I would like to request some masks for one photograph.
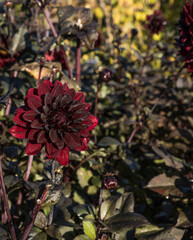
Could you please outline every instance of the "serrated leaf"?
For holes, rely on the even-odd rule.
[[[44,213],[40,211],[39,211],[36,217],[34,224],[35,226],[41,228],[45,228],[47,226],[48,220]]]
[[[106,227],[112,232],[119,232],[126,228],[133,228],[142,226],[149,223],[147,219],[142,215],[137,213],[133,213],[127,212],[129,213],[122,213],[112,216],[114,217],[109,218],[104,222]]]
[[[90,237],[89,238],[92,240],[95,240],[96,238],[96,228],[95,224],[91,221],[87,220],[84,220],[83,223],[83,230],[86,235]]]

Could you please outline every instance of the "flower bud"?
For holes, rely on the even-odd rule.
[[[113,75],[112,71],[110,69],[104,68],[100,73],[99,80],[103,82],[108,82],[110,79],[111,81],[111,79]]]
[[[115,178],[114,174],[110,173],[107,173],[104,177],[103,182],[103,186],[105,189],[112,190],[116,188],[118,183],[116,177]]]

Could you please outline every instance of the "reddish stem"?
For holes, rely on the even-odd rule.
[[[11,235],[13,240],[17,240],[14,227],[11,215],[9,208],[7,196],[5,187],[4,182],[3,175],[2,166],[3,156],[0,160],[0,178],[1,186],[2,194],[2,198],[4,205],[7,216],[9,226],[10,226]]]
[[[42,10],[46,19],[48,23],[55,38],[59,37],[58,36],[58,35],[52,22],[51,21],[49,14],[49,12],[45,9],[47,8],[43,7]]]
[[[140,127],[138,124],[132,132],[127,142],[129,144],[130,144],[137,131],[141,128]]]
[[[79,84],[81,80],[80,81],[81,67],[80,61],[81,57],[81,43],[80,39],[77,39],[77,43],[76,56],[76,80]]]
[[[47,193],[49,189],[50,185],[47,185],[40,199],[38,199],[32,213],[31,219],[23,234],[20,239],[21,240],[26,240],[28,237],[34,224],[35,219],[37,215],[40,210],[41,206],[43,203],[47,195]]]
[[[63,47],[61,48],[64,55],[64,57],[67,69],[71,80],[73,80],[73,77],[71,69],[69,63],[69,61],[68,61],[66,53]]]
[[[28,181],[30,173],[33,160],[34,155],[33,157],[33,155],[29,155],[28,160],[27,168],[25,173],[24,180],[24,181]],[[22,200],[23,196],[22,198],[22,192],[20,191],[18,195],[17,205],[17,209],[21,204]],[[15,218],[17,214],[18,213],[15,213]]]
[[[8,116],[10,112],[11,108],[12,100],[10,96],[9,98],[5,112],[5,116]]]

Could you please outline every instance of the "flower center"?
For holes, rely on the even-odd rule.
[[[48,122],[52,129],[53,128],[59,129],[65,126],[67,122],[67,117],[65,113],[60,109],[56,109],[58,110],[51,111],[51,113],[49,115]]]

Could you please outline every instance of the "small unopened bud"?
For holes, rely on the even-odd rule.
[[[100,81],[104,82],[108,82],[110,79],[111,81],[111,79],[113,75],[112,71],[109,69],[106,68],[104,69],[100,72],[99,79]]]
[[[104,177],[103,182],[103,186],[105,189],[112,190],[116,188],[118,183],[116,177],[115,178],[114,174],[110,173],[107,173]]]

